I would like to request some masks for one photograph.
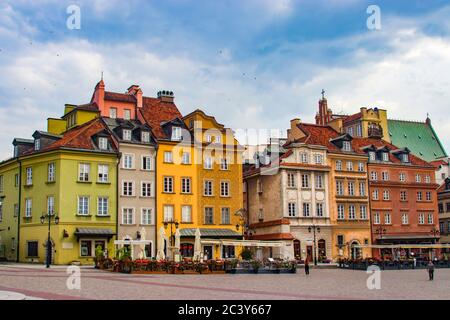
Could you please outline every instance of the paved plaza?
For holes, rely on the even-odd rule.
[[[47,269],[41,265],[11,264],[0,264],[0,290],[22,294],[29,299],[161,299],[199,300],[220,299],[230,300],[237,299],[294,299],[298,300],[307,299],[450,299],[450,269],[436,269],[435,282],[428,281],[426,270],[385,271],[381,272],[381,290],[368,290],[366,283],[369,275],[362,271],[331,269],[312,269],[310,276],[306,277],[300,268],[297,274],[272,275],[268,274],[228,275],[129,275],[97,270],[91,267],[81,267],[81,290],[68,290],[67,285],[68,276],[66,267],[58,266]]]

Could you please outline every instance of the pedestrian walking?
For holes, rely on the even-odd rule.
[[[429,279],[430,281],[434,280],[434,270],[435,268],[433,262],[430,260],[427,266],[427,268],[429,275]]]
[[[308,275],[309,275],[309,261],[307,257],[305,260],[305,267],[304,265],[305,269],[305,274]]]

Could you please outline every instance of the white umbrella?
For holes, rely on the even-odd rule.
[[[161,226],[160,231],[160,237],[158,243],[157,260],[161,260],[165,259],[164,247],[165,239],[165,234],[164,227]]]
[[[195,234],[194,251],[194,260],[200,260],[201,258],[202,253],[201,250],[201,235],[200,230],[201,229],[197,228]]]
[[[180,249],[180,235],[181,237],[179,229],[177,229],[175,235],[175,247],[178,252]]]
[[[140,246],[141,251],[140,254],[141,259],[145,259],[146,257],[145,247],[145,243],[140,244]],[[146,231],[144,227],[143,226],[140,233],[141,235],[141,241],[145,241],[146,239]]]

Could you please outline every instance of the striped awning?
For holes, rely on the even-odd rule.
[[[111,229],[90,228],[76,228],[76,230],[74,234],[78,239],[81,238],[90,238],[88,237],[97,238],[108,238],[108,239],[112,238],[115,234]]]

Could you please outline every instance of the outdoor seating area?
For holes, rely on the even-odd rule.
[[[384,259],[385,260],[379,259],[367,258],[369,259],[342,259],[338,261],[338,267],[343,269],[362,270],[367,270],[368,267],[374,265],[380,267],[381,270],[401,270],[422,269],[426,269],[430,259],[425,258],[413,259],[402,259],[398,260]],[[438,259],[433,261],[436,268],[450,268],[450,260],[446,259]]]

